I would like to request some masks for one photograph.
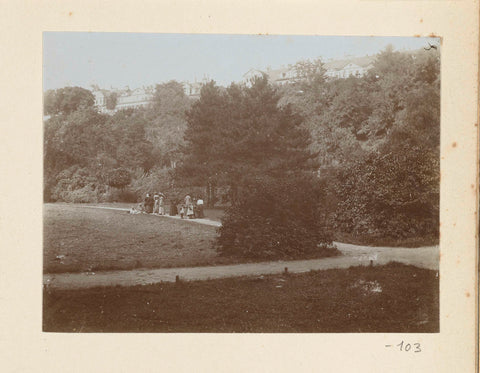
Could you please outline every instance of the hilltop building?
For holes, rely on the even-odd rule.
[[[91,87],[95,100],[95,104],[101,113],[113,114],[122,109],[145,107],[151,103],[155,93],[155,87],[153,86],[138,88],[132,90],[128,87],[121,89],[117,89],[111,88],[110,90],[102,89],[95,85]],[[199,98],[201,89],[203,83],[197,82],[192,83],[188,82],[182,82],[184,89],[185,95],[193,99]]]
[[[350,76],[355,76],[360,77],[366,74],[373,66],[375,56],[366,56],[364,57],[354,57],[341,60],[334,60],[324,63],[324,67],[326,71],[325,75],[330,78],[337,79],[347,78]],[[282,85],[300,81],[305,78],[298,76],[294,66],[290,65],[290,66],[277,69],[268,68],[264,71],[257,69],[251,69],[243,75],[243,80],[247,82],[256,76],[260,77],[266,75],[271,83],[277,85]]]
[[[282,85],[295,82],[300,80],[297,76],[296,72],[292,66],[287,67],[283,67],[278,69],[274,69],[268,68],[264,71],[257,69],[251,69],[243,75],[243,81],[248,82],[255,77],[261,77],[265,74],[267,76],[269,81],[273,84]]]
[[[298,77],[297,72],[290,66],[288,66],[290,67],[277,69],[278,70],[267,69],[267,73],[272,80],[275,84],[282,85],[295,82],[302,79]]]
[[[326,75],[331,78],[347,78],[352,75],[359,77],[364,76],[373,66],[375,60],[375,56],[367,56],[363,57],[356,57],[340,60],[335,60],[325,63],[324,66],[326,70]]]
[[[109,90],[101,89],[97,86],[92,86],[92,92],[95,98],[95,104],[98,108],[100,112],[112,114],[119,110],[130,108],[143,107],[147,106],[153,98],[155,91],[155,87],[151,86],[139,88],[132,90],[128,87],[121,89],[111,89]],[[356,57],[346,58],[342,60],[334,60],[324,63],[324,67],[326,71],[325,75],[329,78],[334,79],[342,79],[351,76],[362,77],[373,67],[375,56],[366,56],[364,57]],[[293,65],[288,66],[275,69],[269,67],[264,71],[252,68],[243,75],[243,81],[248,83],[252,78],[266,75],[271,83],[277,85],[281,85],[293,83],[300,81],[306,78],[298,75]],[[186,96],[196,100],[200,97],[201,87],[209,80],[205,77],[201,82],[190,82],[186,81],[182,82],[184,90]]]
[[[199,98],[200,96],[201,88],[203,84],[204,83],[196,82],[192,82],[194,83],[188,82],[182,82],[184,89],[185,95],[191,98]]]
[[[153,97],[154,91],[154,87],[143,87],[132,90],[128,87],[121,89],[113,89],[109,90],[101,89],[94,85],[92,92],[95,99],[95,104],[98,108],[100,112],[112,114],[119,110],[130,108],[144,107],[148,105]]]

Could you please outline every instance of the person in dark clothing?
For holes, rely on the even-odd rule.
[[[176,216],[178,214],[178,210],[177,206],[179,203],[178,199],[174,198],[176,199],[172,199],[170,206],[170,213],[169,211],[170,216]]]
[[[154,198],[149,194],[151,193],[147,193],[145,199],[145,211],[150,214],[153,213],[154,202]]]
[[[196,203],[198,212],[198,217],[200,218],[204,218],[204,202],[202,197],[201,196],[197,199]]]

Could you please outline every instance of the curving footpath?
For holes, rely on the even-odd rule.
[[[105,271],[94,273],[75,273],[45,274],[42,279],[45,287],[57,289],[74,289],[105,286],[121,286],[144,285],[162,282],[175,282],[177,277],[183,281],[204,280],[244,276],[256,276],[282,273],[287,269],[291,273],[300,273],[315,270],[322,270],[338,268],[345,268],[361,265],[381,265],[394,261],[429,269],[438,270],[439,266],[439,246],[415,248],[367,247],[336,242],[335,243],[343,255],[337,257],[307,260],[281,261],[213,266],[173,268],[124,270],[110,271]],[[206,219],[185,220],[188,221],[216,226],[222,226],[219,222]],[[85,207],[128,211],[128,209],[120,208],[93,206]],[[179,219],[181,218],[165,215],[160,217]]]

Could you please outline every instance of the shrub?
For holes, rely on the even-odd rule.
[[[342,172],[339,176],[335,187],[339,202],[334,219],[336,231],[376,239],[401,239],[424,238],[434,236],[438,237],[439,217],[439,155],[419,147],[414,147],[401,154],[391,152],[384,154],[372,154]]]
[[[98,203],[98,193],[94,186],[89,185],[82,188],[73,190],[65,190],[61,191],[58,200],[70,203]]]
[[[89,171],[85,168],[81,168],[77,166],[74,166],[60,172],[57,176],[55,186],[51,188],[50,199],[56,201],[62,201],[72,203],[93,203],[98,202],[99,195],[102,191],[102,187],[94,176],[90,175]]]
[[[79,189],[69,192],[64,198],[65,202],[82,203],[94,203],[98,202],[98,194],[96,190],[89,186],[88,186],[81,189]]]
[[[318,179],[302,176],[296,178],[290,177],[280,180],[264,179],[257,179],[240,187],[239,198],[226,210],[216,243],[217,250],[223,255],[236,256],[245,258],[282,259],[298,258],[308,256],[332,256],[339,253],[332,244],[332,236],[326,225],[327,217],[327,211],[322,207],[325,203],[324,185]]]

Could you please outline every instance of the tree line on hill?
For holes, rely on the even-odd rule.
[[[185,192],[202,194],[208,204],[226,203],[228,207],[217,245],[220,252],[262,257],[294,257],[296,253],[309,251],[331,255],[331,238],[376,242],[424,238],[426,242],[438,239],[440,96],[439,54],[436,50],[407,53],[388,48],[378,55],[372,69],[364,76],[341,79],[327,79],[321,61],[303,61],[294,65],[300,80],[280,87],[271,86],[266,76],[254,78],[247,84],[231,84],[228,88],[217,86],[213,81],[203,86],[199,100],[193,101],[184,95],[182,84],[173,81],[158,85],[152,103],[147,107],[119,111],[111,116],[96,112],[92,92],[77,87],[45,92],[45,114],[51,116],[44,123],[44,195],[46,201],[89,202],[118,200],[135,201],[149,191],[160,190],[172,198],[178,198]]]

